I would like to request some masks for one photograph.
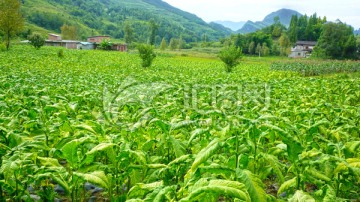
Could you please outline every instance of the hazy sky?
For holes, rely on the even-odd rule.
[[[338,19],[351,25],[356,29],[360,28],[360,0],[162,0],[176,7],[189,12],[195,14],[207,22],[218,20],[245,21],[249,20],[256,21],[261,21],[268,14],[279,9],[284,8],[292,9],[304,14],[311,15],[316,12],[320,16],[326,16],[329,22]]]

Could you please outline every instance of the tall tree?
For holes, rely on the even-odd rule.
[[[150,33],[149,42],[150,45],[155,45],[155,39],[157,34],[158,28],[159,30],[159,25],[156,23],[154,19],[150,19],[149,24]]]
[[[302,15],[304,16],[299,17],[297,25],[298,29],[297,32],[297,36],[298,40],[302,40],[302,41],[306,40],[306,29],[308,22],[308,16],[306,15]]]
[[[298,26],[297,28],[298,21],[298,17],[297,15],[293,15],[291,19],[290,25],[288,31],[290,42],[293,44],[295,44],[297,40],[297,34]]]
[[[186,44],[181,35],[178,41],[178,47],[177,47],[179,50],[184,48]]]
[[[266,43],[263,43],[261,48],[261,52],[263,56],[265,56],[269,55],[270,51],[270,50],[267,45]]]
[[[307,41],[313,41],[317,40],[315,36],[315,27],[317,23],[317,15],[316,13],[312,15],[309,18],[307,25],[305,29],[305,37]]]
[[[126,23],[125,21],[124,30],[124,37],[125,41],[127,44],[131,44],[134,38],[133,34],[134,32],[133,28],[132,28],[130,23],[127,21]]]
[[[61,34],[63,39],[72,40],[77,39],[77,30],[75,26],[72,26],[65,24],[60,28],[61,30]]]
[[[161,50],[165,50],[167,46],[166,40],[165,37],[164,37],[161,42],[160,47]]]
[[[24,19],[21,14],[20,11],[20,4],[19,0],[0,0],[0,32],[3,32],[5,37],[6,43],[6,47],[7,51],[10,47],[10,44],[11,38],[23,28],[24,24]]]
[[[259,42],[256,47],[255,52],[257,54],[259,54],[259,58],[260,57],[262,49],[261,45]]]
[[[170,49],[171,50],[175,50],[178,45],[178,40],[174,38],[171,38],[169,45]]]
[[[250,42],[248,50],[249,52],[249,54],[254,54],[255,52],[255,42],[253,41],[251,42]]]
[[[273,27],[272,33],[271,33],[274,38],[279,38],[281,36],[282,30],[283,25],[282,25],[280,21],[280,17],[279,16],[275,16],[277,17],[274,17],[274,24],[272,25]]]

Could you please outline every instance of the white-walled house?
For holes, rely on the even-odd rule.
[[[291,53],[290,53],[289,57],[294,58],[304,58],[309,56],[312,52],[314,47],[316,46],[317,42],[313,41],[297,41],[294,48],[291,49]]]

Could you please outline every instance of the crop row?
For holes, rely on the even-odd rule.
[[[356,61],[328,61],[310,60],[302,61],[294,60],[296,61],[276,62],[272,63],[271,66],[271,70],[292,71],[297,72],[304,76],[315,76],[327,74],[342,73],[348,73],[359,72],[360,70],[360,63]]]

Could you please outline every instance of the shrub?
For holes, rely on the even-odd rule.
[[[63,49],[60,49],[57,54],[59,58],[63,58],[64,57],[64,53]]]
[[[7,50],[6,47],[6,45],[2,43],[0,43],[0,52],[3,52]]]
[[[139,50],[139,55],[142,60],[142,67],[147,68],[145,67],[150,67],[154,58],[156,57],[156,55],[153,50],[154,49],[152,45],[144,44],[140,44],[137,46],[138,52]]]
[[[241,57],[241,49],[233,45],[224,48],[221,50],[218,56],[225,64],[226,70],[227,72],[231,72],[234,67],[239,64],[239,60]]]
[[[45,43],[45,39],[39,34],[37,33],[32,34],[29,38],[30,44],[36,48],[36,49],[40,49]]]
[[[100,45],[99,48],[103,50],[111,50],[112,44],[111,42],[107,40],[103,40]]]

